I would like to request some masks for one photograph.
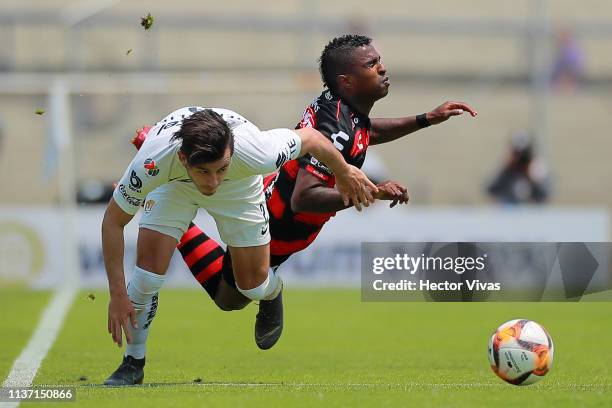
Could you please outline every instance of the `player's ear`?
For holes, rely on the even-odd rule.
[[[337,82],[338,88],[347,89],[352,89],[353,87],[352,78],[348,75],[347,75],[342,74],[337,76]]]
[[[178,156],[180,161],[183,166],[188,167],[187,159],[184,153],[180,150],[178,152]]]

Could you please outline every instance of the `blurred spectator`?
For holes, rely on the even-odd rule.
[[[551,81],[554,87],[562,91],[567,91],[571,92],[575,91],[580,84],[584,76],[584,54],[575,37],[572,31],[568,29],[562,29],[557,32],[556,41],[556,51]]]
[[[510,146],[509,158],[487,189],[490,196],[499,203],[506,204],[543,203],[547,201],[549,194],[548,172],[543,162],[536,158],[532,141],[529,135],[525,132],[519,132],[512,136]]]

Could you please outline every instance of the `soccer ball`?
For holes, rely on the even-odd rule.
[[[513,385],[527,385],[532,384],[542,379],[552,367],[554,350],[553,342],[550,336],[542,326],[533,321],[522,319],[515,319],[502,324],[490,338],[488,348],[488,355],[491,367],[500,378]]]

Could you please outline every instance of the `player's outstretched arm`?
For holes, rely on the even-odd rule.
[[[351,201],[357,210],[361,212],[361,204],[367,206],[374,201],[372,194],[378,191],[377,187],[373,184],[361,170],[354,166],[347,164],[342,155],[325,136],[315,129],[309,127],[295,130],[301,139],[301,147],[300,156],[309,153],[327,166],[334,174],[336,178],[336,186],[343,199],[343,203],[348,206]]]
[[[477,116],[477,111],[466,103],[462,102],[447,101],[429,112],[422,115],[411,116],[400,118],[374,118],[371,120],[370,143],[372,145],[386,143],[392,141],[428,126],[439,124],[447,120],[451,117],[462,115],[465,111],[473,117]]]
[[[123,268],[124,252],[124,228],[134,216],[124,212],[112,197],[105,212],[102,224],[102,240],[104,261],[109,283],[110,298],[108,314],[108,332],[112,335],[113,341],[122,347],[122,330],[129,344],[132,340],[127,319],[136,327],[136,313],[127,293]]]
[[[291,199],[291,207],[293,212],[327,213],[340,211],[351,206],[344,204],[341,194],[334,188],[329,187],[326,183],[306,170],[301,168],[297,175],[294,190]],[[386,181],[377,185],[378,189],[378,193],[372,193],[375,199],[392,201],[390,206],[393,207],[398,203],[408,203],[408,196],[406,187],[395,181]]]

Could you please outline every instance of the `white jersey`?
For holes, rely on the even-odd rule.
[[[180,140],[171,142],[172,135],[180,129],[183,119],[205,108],[197,107],[177,109],[151,128],[145,141],[118,184],[113,196],[118,205],[128,214],[135,214],[151,191],[166,183],[192,183],[177,154],[181,144]],[[212,108],[212,110],[221,115],[228,124],[234,136],[234,152],[224,181],[215,194],[224,195],[228,186],[226,182],[244,179],[244,183],[252,183],[258,180],[257,176],[268,174],[274,172],[287,161],[297,158],[301,149],[301,138],[294,132],[262,132],[253,124],[235,112],[226,109]]]
[[[228,124],[234,136],[234,151],[224,180],[213,195],[205,196],[198,191],[178,157],[181,141],[170,141],[175,132],[179,130],[183,120],[204,107],[183,108],[173,112],[150,129],[145,141],[121,179],[112,196],[122,210],[133,216],[144,203],[144,213],[140,221],[140,226],[169,235],[179,240],[196,214],[198,208],[205,208],[215,220],[222,240],[228,245],[240,247],[262,245],[269,242],[268,218],[263,191],[262,175],[274,172],[289,160],[297,158],[301,149],[301,140],[298,134],[288,129],[276,129],[262,132],[253,124],[235,112],[224,109],[213,108]]]

